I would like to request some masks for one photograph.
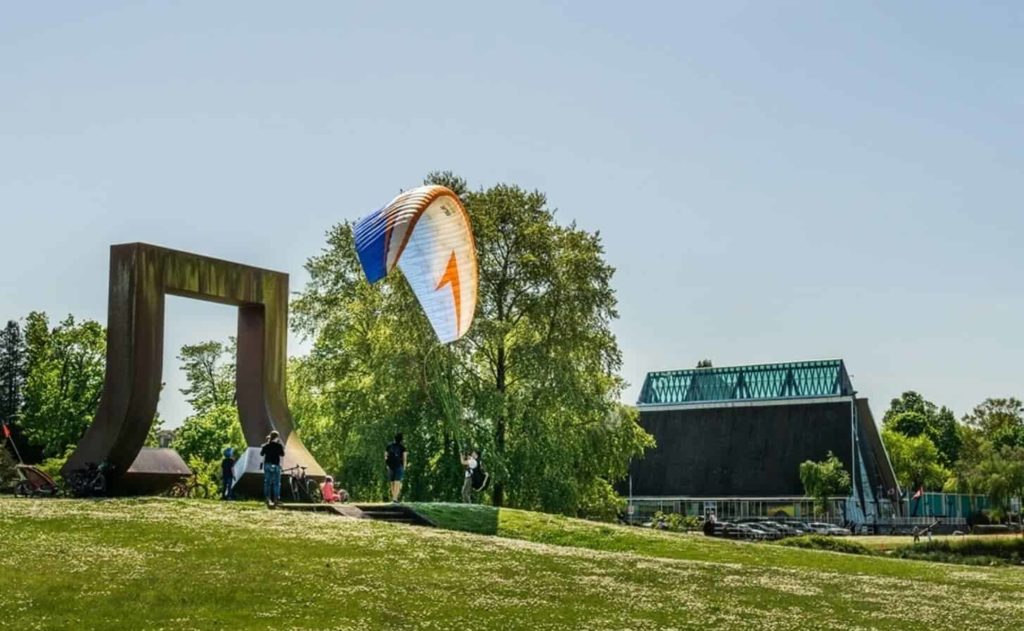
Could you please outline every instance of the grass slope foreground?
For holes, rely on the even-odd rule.
[[[385,524],[326,515],[270,511],[252,505],[180,500],[40,501],[0,498],[0,580],[0,628],[21,629],[670,629],[697,628],[762,629],[1017,629],[1024,612],[1024,572],[1014,567],[976,568],[739,543],[629,529],[519,511],[420,506],[440,527],[470,523],[485,535]]]

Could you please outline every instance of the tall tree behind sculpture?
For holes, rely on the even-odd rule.
[[[105,330],[99,323],[89,320],[78,322],[70,315],[51,329],[47,314],[33,311],[26,319],[25,335],[26,345],[26,375],[23,393],[25,397],[19,422],[30,443],[41,448],[47,456],[58,456],[78,441],[89,424],[98,403],[103,381],[105,357]]]
[[[224,448],[229,447],[239,450],[245,447],[235,403],[236,368],[235,363],[236,343],[233,337],[228,344],[215,341],[209,341],[183,346],[178,356],[188,384],[180,390],[194,411],[176,432],[171,446],[179,452],[187,462],[197,459],[207,465],[220,460]]]
[[[23,398],[23,389],[25,378],[25,348],[24,337],[18,323],[14,321],[8,321],[7,325],[0,332],[0,419],[12,423],[21,410]]]

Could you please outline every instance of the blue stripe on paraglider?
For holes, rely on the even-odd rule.
[[[358,222],[355,228],[355,245],[364,272],[371,285],[386,276],[386,254],[387,230],[384,224],[381,209],[369,215]]]

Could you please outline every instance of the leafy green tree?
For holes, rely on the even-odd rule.
[[[24,338],[18,323],[14,321],[8,321],[4,329],[0,331],[0,419],[9,422],[13,422],[20,412],[23,400],[23,388],[25,380],[26,362],[26,354]]]
[[[1015,398],[989,398],[975,408],[963,418],[965,424],[979,431],[982,437],[993,444],[996,448],[1009,447],[1024,447],[1024,403]]]
[[[51,330],[46,313],[32,312],[26,319],[25,335],[26,347],[26,373],[21,421],[25,434],[31,443],[42,448],[46,456],[59,456],[79,440],[95,414],[104,379],[106,339],[104,327],[90,319],[77,323],[71,314]]]
[[[807,496],[813,498],[816,512],[819,515],[827,513],[828,501],[830,497],[845,496],[851,491],[851,481],[849,473],[844,469],[841,461],[830,451],[825,459],[821,461],[804,461],[799,468],[800,478]]]
[[[611,267],[604,262],[600,236],[557,223],[544,195],[504,184],[471,193],[462,179],[444,172],[427,178],[459,192],[472,219],[480,266],[478,311],[471,332],[458,343],[440,347],[400,273],[392,275],[373,288],[364,281],[354,250],[351,225],[337,225],[329,232],[327,249],[307,263],[310,282],[293,307],[295,329],[314,339],[313,354],[292,368],[308,395],[292,401],[306,443],[331,466],[341,467],[347,488],[373,490],[382,480],[381,449],[394,431],[404,431],[410,451],[409,490],[413,498],[456,498],[460,476],[459,451],[477,447],[494,479],[492,502],[571,513],[594,509],[614,495],[610,485],[625,475],[627,462],[653,443],[637,424],[635,412],[616,403],[624,384],[618,374],[622,358],[609,324],[617,317]]]
[[[233,337],[228,345],[214,341],[182,346],[178,359],[182,364],[182,369],[186,376],[187,386],[180,390],[196,413],[201,414],[219,406],[235,403],[235,341]]]
[[[915,490],[922,487],[931,488],[941,488],[949,477],[949,472],[941,465],[939,452],[932,441],[925,435],[910,437],[896,431],[885,429],[882,433],[883,441],[899,483],[904,489]]]
[[[908,437],[927,436],[938,449],[941,464],[946,467],[952,466],[958,460],[961,441],[960,427],[953,412],[944,406],[940,408],[914,391],[908,391],[891,401],[889,410],[883,416],[883,428],[900,433]]]
[[[23,391],[26,367],[24,337],[18,322],[8,321],[6,327],[0,331],[0,422],[6,423],[11,434],[11,442],[19,446],[15,448],[0,436],[0,443],[4,444],[0,451],[5,452],[10,448],[12,457],[15,453],[34,461],[39,454],[20,453],[27,451],[19,419],[23,402]]]
[[[171,447],[177,450],[186,461],[199,461],[209,463],[220,460],[224,448],[231,447],[241,449],[245,444],[236,407],[232,404],[228,403],[215,406],[187,418],[183,424],[177,431]]]
[[[181,370],[185,373],[186,386],[179,391],[185,395],[194,411],[177,430],[171,444],[192,467],[193,463],[204,471],[221,458],[224,448],[231,447],[241,450],[245,445],[235,400],[235,365],[236,345],[233,337],[228,344],[215,341],[209,341],[182,346],[178,358],[182,363]],[[151,431],[149,440],[158,440],[155,431]]]

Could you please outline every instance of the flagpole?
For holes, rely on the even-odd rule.
[[[5,437],[10,443],[15,453],[20,464],[24,464],[23,460],[10,432],[10,427],[5,421],[1,421],[3,428],[3,433]]]

